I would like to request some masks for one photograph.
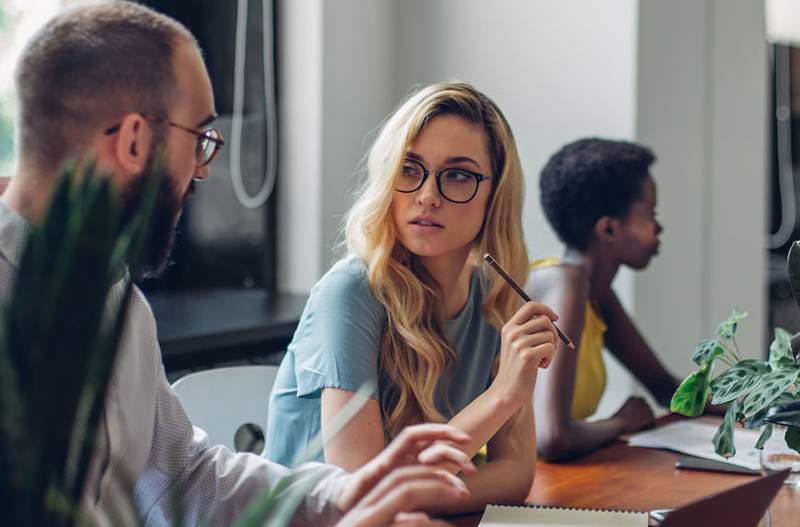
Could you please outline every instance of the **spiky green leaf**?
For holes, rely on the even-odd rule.
[[[703,366],[712,362],[719,356],[723,354],[725,350],[716,339],[711,340],[706,340],[699,343],[692,357],[693,361],[700,366]]]
[[[680,385],[673,395],[670,405],[670,411],[692,417],[701,415],[705,407],[710,390],[709,385],[709,375],[710,369],[708,363],[688,376]]]
[[[718,376],[711,380],[710,385],[712,396],[712,404],[724,404],[747,394],[761,379],[763,375],[768,375],[771,370],[768,362],[752,359],[745,359],[734,365]]]
[[[748,312],[740,311],[734,308],[730,317],[719,325],[717,331],[719,339],[731,339],[734,337],[738,327],[738,323],[743,319],[748,316]]]
[[[726,458],[732,457],[736,452],[734,441],[734,432],[739,406],[738,401],[734,401],[728,406],[722,423],[713,437],[713,443],[715,447],[715,452],[719,455]]]
[[[762,375],[759,381],[752,389],[743,402],[743,413],[745,417],[750,417],[773,403],[781,393],[782,393],[791,385],[796,382],[800,368],[793,369],[783,369]]]

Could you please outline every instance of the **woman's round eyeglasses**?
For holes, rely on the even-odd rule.
[[[492,177],[461,168],[444,168],[436,173],[435,177],[438,190],[442,197],[451,202],[461,204],[471,201],[476,196],[481,181],[494,179]],[[430,174],[427,168],[420,162],[412,159],[406,159],[401,170],[395,190],[404,193],[413,193],[420,189],[428,178]]]

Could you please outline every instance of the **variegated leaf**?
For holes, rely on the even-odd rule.
[[[692,357],[693,361],[700,366],[713,362],[713,360],[724,353],[724,348],[720,345],[718,341],[714,339],[715,340],[706,340],[699,343]]]
[[[713,437],[713,443],[717,454],[726,458],[732,457],[736,452],[734,441],[734,431],[739,405],[738,401],[734,401],[728,407],[722,423]]]
[[[735,308],[734,308],[730,317],[719,325],[717,331],[720,339],[732,339],[737,331],[738,323],[740,321],[748,315],[747,312],[739,311]]]
[[[750,417],[774,402],[778,396],[797,380],[798,374],[798,368],[793,369],[784,369],[776,371],[763,375],[760,380],[753,388],[743,402],[743,412],[745,417]]]
[[[712,396],[712,404],[723,404],[747,394],[760,380],[762,375],[769,374],[771,370],[767,362],[753,359],[746,359],[741,361],[713,379],[710,384]]]
[[[786,431],[785,438],[786,445],[790,448],[800,453],[800,427],[789,427]]]
[[[790,347],[791,336],[787,331],[782,328],[778,327],[775,330],[775,336],[773,341],[770,346],[769,363],[774,369],[778,369],[787,364],[795,364],[794,357]]]
[[[755,448],[759,450],[762,450],[764,446],[771,436],[773,429],[773,425],[770,423],[766,423],[756,443]]]
[[[670,411],[692,417],[701,415],[705,407],[709,392],[709,375],[710,369],[708,363],[688,376],[680,385],[673,395],[670,405]]]
[[[767,415],[770,409],[776,406],[792,402],[800,399],[800,395],[793,393],[783,392],[774,400],[770,406],[756,413],[756,414],[744,421],[744,426],[749,429],[761,428],[767,421]],[[797,424],[800,425],[800,416],[798,422]]]

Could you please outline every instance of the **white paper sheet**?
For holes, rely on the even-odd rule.
[[[629,437],[628,442],[630,446],[665,449],[671,450],[699,457],[733,464],[755,470],[760,469],[759,451],[754,448],[760,432],[756,430],[750,430],[738,428],[734,431],[734,443],[736,450],[736,455],[726,460],[715,453],[712,440],[721,421],[704,418],[701,420],[684,420],[648,431],[638,433]]]

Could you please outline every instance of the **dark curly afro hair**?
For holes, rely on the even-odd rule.
[[[540,198],[545,215],[561,241],[571,247],[583,250],[587,248],[592,238],[594,226],[599,218],[606,216],[621,218],[626,217],[632,204],[641,197],[643,182],[649,174],[649,169],[656,157],[648,148],[634,143],[596,138],[586,138],[568,144],[552,156],[541,172],[540,183]]]

